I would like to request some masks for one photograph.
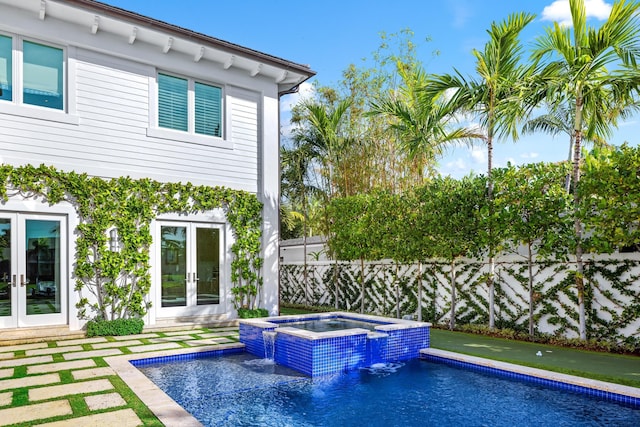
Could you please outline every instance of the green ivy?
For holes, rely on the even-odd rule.
[[[222,208],[236,238],[232,247],[231,276],[234,308],[255,308],[257,294],[263,282],[260,272],[264,260],[260,257],[262,228],[262,204],[255,194],[221,187],[197,186],[190,183],[163,183],[148,179],[135,179],[124,177],[107,180],[73,172],[63,172],[49,166],[20,166],[0,165],[0,198],[6,202],[11,194],[17,192],[28,197],[38,197],[52,205],[62,202],[68,202],[75,207],[79,220],[76,231],[75,276],[75,289],[81,297],[77,305],[79,318],[91,318],[109,320],[144,316],[151,305],[145,298],[151,288],[149,248],[152,242],[151,221],[159,215],[167,213],[188,214]],[[108,231],[117,228],[120,241],[120,251],[109,250]],[[85,292],[93,296],[96,302],[90,302],[89,295],[82,296]]]

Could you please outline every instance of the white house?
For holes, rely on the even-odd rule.
[[[255,193],[264,205],[262,246],[264,287],[258,304],[276,314],[278,303],[279,97],[294,90],[315,73],[305,66],[92,0],[0,0],[0,164],[13,166],[44,165],[106,179],[122,177],[231,188]],[[68,202],[51,204],[15,191],[0,206],[0,328],[11,329],[40,326],[68,326],[69,330],[81,329],[85,322],[78,318],[79,293],[75,289],[76,228],[80,222],[76,209]],[[222,209],[190,215],[160,215],[152,223],[150,310],[144,318],[147,325],[235,318],[231,297],[230,260],[233,235]],[[166,250],[167,242],[178,243],[177,249]]]

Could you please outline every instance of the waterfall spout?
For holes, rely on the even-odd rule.
[[[275,345],[276,331],[262,331],[264,346],[264,358],[270,361],[274,361],[275,353]]]

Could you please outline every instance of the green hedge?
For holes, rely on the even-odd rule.
[[[270,315],[269,314],[268,310],[262,308],[250,309],[243,308],[239,308],[238,311],[238,317],[241,318],[256,318],[267,317]]]
[[[130,318],[126,319],[120,318],[121,319],[109,320],[92,320],[87,323],[87,337],[102,336],[118,336],[138,334],[142,332],[144,325],[143,320],[138,318]]]

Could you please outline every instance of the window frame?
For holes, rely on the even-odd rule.
[[[225,85],[164,70],[157,70],[155,76],[151,78],[149,95],[150,114],[150,125],[147,131],[147,136],[156,138],[172,140],[221,148],[233,149],[233,145],[226,138],[227,120],[226,101],[226,89]],[[183,79],[187,81],[187,131],[178,130],[159,126],[159,76],[162,75]],[[216,136],[197,133],[195,131],[195,84],[197,83],[212,86],[220,89],[220,125],[221,127],[220,136]]]
[[[12,52],[12,100],[0,100],[0,113],[18,116],[65,123],[79,126],[79,118],[76,114],[75,93],[75,78],[74,67],[69,64],[75,63],[75,48],[57,43],[6,31],[0,31],[0,35],[11,38]],[[62,94],[63,98],[62,109],[32,104],[24,102],[24,41],[44,46],[62,50]]]

